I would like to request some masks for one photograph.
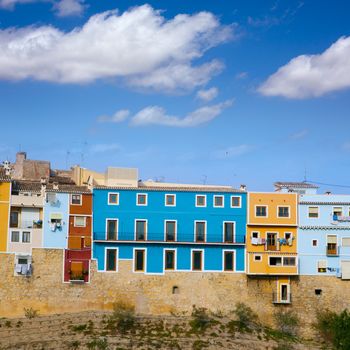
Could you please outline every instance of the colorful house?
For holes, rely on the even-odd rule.
[[[9,217],[10,209],[11,187],[11,181],[4,168],[0,168],[0,252],[7,252],[8,236]]]
[[[303,275],[335,276],[345,280],[350,279],[350,195],[316,194],[316,190],[300,195],[299,206],[299,215],[298,244],[300,264],[300,274]]]
[[[290,303],[291,299],[290,276],[294,276],[298,274],[297,242],[297,193],[290,193],[276,192],[274,193],[249,193],[248,198],[248,217],[246,246],[247,252],[247,274],[251,277],[267,277],[272,276],[276,283],[272,297],[274,303]]]
[[[93,189],[93,256],[97,261],[99,270],[106,272],[117,272],[120,260],[131,260],[133,273],[162,274],[173,271],[209,272],[245,272],[244,254],[245,250],[246,212],[246,192],[228,187],[186,185],[151,182],[138,182],[136,177],[135,186],[98,186]],[[113,174],[123,173],[117,171]]]

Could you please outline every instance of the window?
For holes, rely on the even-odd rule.
[[[269,265],[272,266],[282,266],[282,258],[280,257],[269,257]]]
[[[327,269],[327,261],[325,260],[318,260],[317,265],[318,273],[326,273]]]
[[[196,207],[206,207],[206,195],[196,195]]]
[[[342,246],[345,247],[350,247],[350,237],[343,237],[342,240]]]
[[[82,200],[82,196],[79,194],[72,194],[71,197],[71,204],[74,205],[81,205]]]
[[[118,220],[116,219],[107,219],[107,240],[117,240],[118,224]]]
[[[147,228],[147,221],[145,220],[136,220],[135,224],[136,230],[136,240],[138,240],[142,241],[146,240]]]
[[[295,257],[284,257],[283,260],[283,265],[286,266],[294,266],[296,265],[296,261]]]
[[[256,206],[256,217],[267,217],[267,207],[265,206]]]
[[[202,251],[194,250],[192,252],[192,271],[202,271],[202,256],[203,252]]]
[[[75,216],[74,219],[74,226],[77,227],[85,227],[86,225],[86,217],[80,216]]]
[[[30,243],[30,232],[28,231],[23,231],[22,234],[22,242],[25,243]]]
[[[342,207],[333,207],[333,218],[336,220],[338,216],[342,216],[342,211],[343,213]]]
[[[289,296],[288,289],[289,289],[287,284],[281,284],[280,289],[280,296],[281,302],[289,302]]]
[[[261,262],[262,260],[262,256],[260,255],[254,255],[254,261],[257,262]]]
[[[214,207],[224,207],[224,197],[222,196],[214,196]]]
[[[166,194],[165,197],[165,205],[168,206],[175,206],[176,204],[176,195],[174,194]]]
[[[308,217],[311,218],[318,218],[319,216],[319,207],[308,207]]]
[[[234,222],[224,222],[224,242],[227,243],[234,243]]]
[[[255,239],[258,239],[259,237],[259,232],[255,231],[251,233],[251,237]]]
[[[318,241],[315,239],[313,239],[312,242],[312,246],[315,247],[318,245]]]
[[[279,206],[278,209],[278,217],[284,218],[288,218],[289,216],[289,207],[285,206]]]
[[[224,251],[224,271],[234,271],[234,252],[232,251]]]
[[[134,252],[134,271],[137,272],[143,272],[145,269],[145,250],[143,249],[136,249]]]
[[[196,221],[195,224],[195,241],[198,242],[205,242],[206,234],[206,222],[204,221]]]
[[[147,206],[147,194],[137,194],[137,205],[140,206]]]
[[[116,271],[117,269],[117,249],[106,249],[106,271]]]
[[[327,235],[327,255],[337,255],[337,236],[335,235]]]
[[[165,264],[164,269],[167,270],[174,270],[175,268],[175,251],[173,250],[165,250]]]
[[[11,228],[15,228],[19,227],[19,212],[17,211],[11,211],[10,216],[10,226]]]
[[[165,221],[165,240],[168,241],[175,241],[176,237],[176,221]]]
[[[119,193],[109,193],[108,196],[108,204],[111,205],[119,205]]]
[[[19,239],[20,232],[18,231],[12,231],[11,234],[11,242],[19,242],[20,238]]]
[[[231,196],[231,207],[241,207],[241,197],[239,196]]]
[[[290,232],[285,232],[284,234],[284,238],[287,240],[291,239],[292,237],[292,233]]]

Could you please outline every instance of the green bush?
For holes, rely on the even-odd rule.
[[[237,327],[239,331],[247,331],[251,328],[255,327],[258,323],[258,317],[249,306],[248,306],[243,303],[240,302],[236,303],[235,308],[233,312],[236,318],[236,321],[233,321],[234,323]]]
[[[197,308],[194,304],[192,312],[192,318],[189,323],[190,326],[193,332],[203,332],[209,327],[212,325],[213,321],[209,316],[206,309],[204,308]]]
[[[331,343],[335,349],[340,350],[346,350],[350,349],[350,314],[347,309],[338,314],[329,310],[319,311],[317,314],[317,321],[315,327],[319,332],[325,341]]]
[[[24,314],[26,318],[30,319],[34,318],[38,316],[38,310],[36,310],[31,307],[29,308],[24,308]]]
[[[114,310],[112,315],[108,319],[106,328],[112,331],[118,331],[121,333],[126,333],[135,327],[136,320],[134,311],[134,307],[124,303],[116,303],[114,306]]]
[[[296,314],[291,310],[283,310],[279,309],[274,313],[274,317],[277,328],[280,332],[288,336],[289,336],[293,337],[297,335],[297,332],[299,324],[299,320]]]

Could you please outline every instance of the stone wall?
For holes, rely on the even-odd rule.
[[[102,273],[96,271],[96,262],[92,261],[90,283],[81,285],[62,282],[63,265],[63,250],[55,249],[33,249],[33,277],[14,276],[14,254],[0,254],[0,317],[22,316],[24,307],[31,307],[38,310],[40,314],[46,314],[92,310],[111,310],[114,303],[122,300],[135,305],[136,311],[141,314],[150,314],[189,313],[194,305],[226,313],[234,309],[235,303],[239,301],[248,304],[264,322],[272,323],[274,311],[278,308],[291,308],[298,312],[304,334],[312,334],[310,324],[314,321],[316,308],[325,307],[339,311],[350,306],[350,282],[337,279],[333,277],[304,276],[291,280],[292,305],[272,305],[272,292],[276,290],[276,278],[259,279],[248,277],[244,274],[228,273],[202,273],[170,272],[163,275],[148,275],[132,273],[132,261],[119,261],[119,273]],[[321,295],[315,295],[315,289],[322,289]],[[176,285],[177,293],[173,294],[173,289]]]

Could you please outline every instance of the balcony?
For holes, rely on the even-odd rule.
[[[275,304],[291,304],[292,302],[292,295],[291,293],[287,293],[280,295],[282,294],[276,293],[272,293],[272,303]]]
[[[30,195],[18,194],[20,195],[12,195],[11,198],[11,206],[24,207],[43,207],[44,201],[42,196],[34,194]]]
[[[42,221],[43,220],[26,220],[28,221],[14,222],[10,222],[10,228],[25,229],[41,229],[43,224]]]

